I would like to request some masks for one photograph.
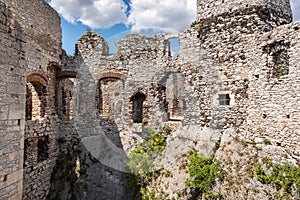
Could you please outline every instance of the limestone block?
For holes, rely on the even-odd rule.
[[[7,175],[7,185],[10,185],[18,181],[22,180],[23,176],[23,169],[19,169],[19,170]]]
[[[25,85],[19,85],[13,84],[9,84],[7,87],[7,92],[10,94],[24,94],[25,96],[26,92],[26,88]]]
[[[9,112],[8,119],[23,119],[25,115],[25,110],[22,108],[24,107],[19,104],[10,104],[9,107]]]

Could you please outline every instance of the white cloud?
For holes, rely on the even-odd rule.
[[[108,28],[118,23],[127,23],[127,18],[125,14],[127,7],[125,3],[121,0],[52,0],[49,4],[69,22],[73,23],[80,22],[92,28]]]
[[[72,23],[80,22],[92,28],[108,28],[116,24],[121,23],[132,25],[132,29],[135,30],[150,28],[155,28],[168,29],[177,31],[181,31],[189,27],[189,26],[196,18],[196,0],[131,0],[131,8],[128,19],[125,13],[127,8],[127,7],[123,0],[51,0],[50,5],[55,9],[68,21]],[[294,21],[300,21],[300,0],[291,0],[291,4],[293,11]]]
[[[128,19],[128,23],[131,24],[133,29],[154,28],[165,28],[174,30],[181,31],[188,27],[196,18],[196,0],[161,0],[131,0],[131,9],[130,14]]]
[[[293,12],[293,20],[296,21],[300,21],[300,1],[298,0],[291,0],[291,4]]]

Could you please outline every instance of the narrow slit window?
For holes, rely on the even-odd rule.
[[[32,118],[32,94],[27,84],[26,87],[26,114],[25,119],[27,120],[31,120]]]
[[[27,162],[28,156],[28,151],[29,143],[28,139],[25,139],[24,142],[24,153],[23,160],[24,158],[23,166],[25,167],[27,163],[26,160]]]
[[[65,116],[67,112],[67,95],[65,90],[63,86],[62,89],[62,95],[61,93],[62,97],[62,111]]]
[[[219,94],[219,105],[230,105],[230,98],[229,94]]]

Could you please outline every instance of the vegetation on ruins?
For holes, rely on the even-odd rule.
[[[51,199],[59,199],[60,194],[67,188],[69,189],[68,192],[68,199],[71,200],[76,200],[75,193],[74,195],[75,189],[75,183],[77,179],[76,171],[75,156],[72,154],[68,152],[69,153],[62,152],[62,154],[61,152],[57,158],[56,163],[56,164],[53,169],[51,176],[51,182],[57,184],[55,188],[52,188],[48,198]]]
[[[191,27],[195,27],[197,25],[197,21],[196,21],[192,22],[193,23],[189,26]]]
[[[287,163],[281,164],[274,163],[271,158],[265,156],[262,160],[262,164],[258,163],[256,163],[255,170],[257,179],[262,183],[271,185],[276,188],[277,192],[276,194],[272,194],[272,195],[276,195],[279,199],[295,199],[293,198],[299,199],[300,197],[300,168],[296,166],[291,165]]]
[[[160,152],[165,148],[166,144],[166,137],[170,132],[170,128],[165,128],[164,130],[157,132],[151,129],[147,130],[149,136],[144,139],[144,141],[133,150],[131,152],[129,156],[130,162],[129,160],[128,166],[131,172],[127,174],[127,186],[131,191],[133,196],[136,197],[140,195],[142,199],[155,199],[155,193],[147,191],[147,186],[151,181],[156,179],[160,174],[162,169],[161,169],[155,164],[155,160],[160,157]],[[137,194],[137,190],[139,193],[141,194]]]
[[[193,151],[188,157],[189,162],[190,162],[188,171],[189,173],[190,178],[188,180],[187,184],[194,189],[194,195],[192,196],[203,196],[204,198],[215,199],[223,199],[223,198],[222,194],[213,194],[212,189],[215,184],[217,180],[222,180],[224,176],[224,172],[225,171],[221,170],[220,165],[213,160],[213,158],[207,157],[202,154],[198,154],[197,152]]]

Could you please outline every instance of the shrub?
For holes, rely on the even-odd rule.
[[[145,138],[143,142],[133,150],[131,152],[129,156],[130,161],[128,162],[128,166],[131,172],[127,174],[127,187],[134,193],[139,188],[143,199],[148,199],[148,198],[152,199],[153,194],[149,194],[147,190],[147,186],[151,181],[156,179],[160,174],[161,169],[158,169],[154,162],[160,155],[160,151],[164,149],[166,145],[166,131],[169,130],[164,131],[156,132],[151,129],[148,129],[149,136]]]
[[[214,163],[213,159],[208,157],[206,157],[202,154],[197,154],[196,152],[192,152],[192,154],[187,158],[190,162],[189,170],[188,170],[190,177],[187,183],[191,187],[200,191],[200,194],[204,194],[204,197],[211,198],[213,198],[212,197],[221,199],[223,195],[217,194],[212,194],[211,190],[216,182],[217,179],[223,180],[223,172],[220,168],[219,164]]]
[[[282,190],[282,198],[285,198],[290,199],[294,197],[300,198],[300,168],[286,163],[282,164],[277,164],[273,163],[271,159],[267,157],[262,158],[263,166],[259,163],[256,164],[255,170],[257,177],[257,178],[261,183],[265,184],[269,184],[276,188],[278,190]],[[265,169],[264,171],[263,167],[264,165]]]

